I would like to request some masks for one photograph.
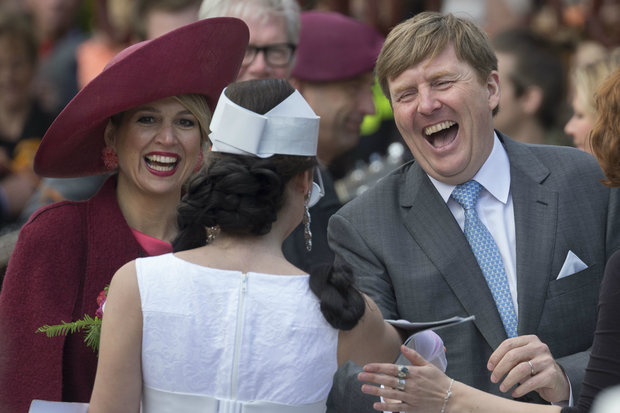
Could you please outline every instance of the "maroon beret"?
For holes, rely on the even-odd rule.
[[[311,11],[301,13],[301,23],[300,38],[297,49],[295,65],[291,76],[300,80],[313,81],[332,81],[348,79],[368,71],[372,71],[384,40],[383,36],[370,26],[359,21],[336,12]]]
[[[210,108],[213,112],[222,89],[235,80],[247,47],[249,36],[248,28],[242,20],[228,17],[201,20],[174,30],[154,39],[135,44],[122,51],[110,61],[102,72],[90,82],[72,99],[58,116],[44,135],[34,159],[34,170],[38,175],[53,177],[74,177],[100,174],[108,172],[101,158],[101,152],[105,145],[104,131],[110,116],[149,102],[180,94],[201,94],[206,96]]]

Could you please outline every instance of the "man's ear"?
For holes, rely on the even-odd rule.
[[[489,106],[492,110],[496,108],[499,104],[500,93],[499,76],[497,71],[493,70],[488,76],[486,86],[487,86]]]
[[[537,86],[528,86],[524,94],[520,98],[522,107],[524,111],[530,114],[534,114],[538,111],[542,104],[543,98],[543,92],[541,88]]]

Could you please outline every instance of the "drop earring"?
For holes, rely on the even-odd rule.
[[[115,153],[114,149],[109,146],[105,146],[102,150],[101,156],[104,164],[106,168],[110,171],[112,171],[118,168],[118,158],[116,153]]]
[[[199,154],[197,162],[193,171],[196,173],[197,172],[199,172],[203,164],[203,154],[202,149]]]
[[[311,218],[307,201],[304,206],[304,218],[303,216],[304,232],[305,244],[307,251],[311,252],[312,248],[312,235],[310,227]]]

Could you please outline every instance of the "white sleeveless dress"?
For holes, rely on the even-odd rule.
[[[338,331],[328,324],[320,311],[318,298],[309,290],[308,275],[287,276],[222,270],[195,265],[169,254],[137,259],[136,264],[143,316],[142,368],[143,374],[143,392],[142,409],[143,413],[186,412],[225,413],[316,413],[325,411],[325,403],[332,384],[332,378],[337,369],[337,351]]]

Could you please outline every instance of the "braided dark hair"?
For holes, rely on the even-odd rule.
[[[291,178],[313,167],[316,163],[316,157],[285,155],[275,155],[267,158],[215,152],[211,152],[207,155],[205,172],[195,177],[190,183],[178,211],[178,220],[179,234],[173,242],[173,250],[177,251],[199,247],[207,243],[205,227],[218,226],[222,232],[234,234],[245,234],[262,235],[269,232],[278,212],[285,202],[285,186]],[[225,93],[230,100],[243,107],[256,113],[264,114],[283,101],[294,92],[294,88],[285,80],[277,79],[264,79],[233,83],[228,86]]]
[[[310,281],[310,288],[319,299],[321,311],[326,320],[335,328],[342,330],[349,330],[355,327],[365,312],[365,301],[362,295],[355,285],[353,275],[351,269],[348,265],[342,264],[335,266],[324,264],[315,266],[311,272]]]
[[[178,209],[178,221],[179,233],[172,245],[175,252],[207,245],[207,228],[216,226],[224,233],[243,235],[247,234],[262,235],[270,231],[279,211],[284,204],[286,186],[291,178],[315,166],[317,162],[315,157],[286,155],[276,155],[266,158],[216,152],[210,152],[206,158],[206,168],[191,181]],[[354,286],[350,271],[343,268],[322,267],[311,273],[310,288],[320,300],[321,310],[325,318],[333,327],[344,330],[352,329],[364,314],[365,303],[361,294]],[[280,79],[265,79],[233,83],[228,86],[225,93],[230,100],[247,109],[260,114],[266,113],[295,91],[289,83]]]

